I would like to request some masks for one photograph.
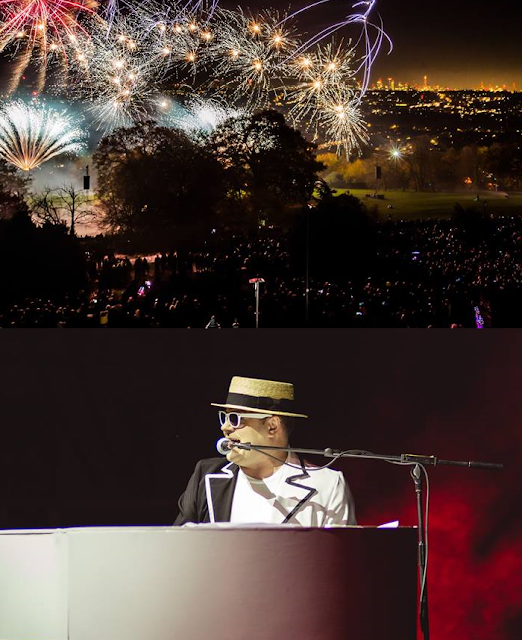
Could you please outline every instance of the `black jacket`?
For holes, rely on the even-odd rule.
[[[223,457],[199,460],[185,490],[178,502],[179,514],[174,524],[182,525],[188,522],[201,523],[207,523],[211,521],[206,496],[205,475],[220,472],[227,463]],[[230,518],[232,503],[239,467],[234,464],[228,464],[231,476],[212,479],[211,488],[215,512],[215,522],[228,522]]]

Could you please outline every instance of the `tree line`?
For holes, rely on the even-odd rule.
[[[329,153],[319,155],[317,159],[327,166],[324,176],[332,185],[347,187],[397,189],[421,191],[438,191],[458,189],[481,189],[515,191],[522,191],[522,150],[520,145],[495,143],[490,146],[468,145],[458,149],[453,147],[443,148],[436,141],[428,136],[423,135],[412,139],[402,146],[382,142],[375,150],[364,157],[351,160]],[[381,176],[379,184],[376,177],[376,166],[381,167]]]
[[[227,120],[210,133],[191,136],[182,131],[145,122],[126,129],[119,129],[102,139],[94,155],[94,161],[98,174],[99,195],[105,223],[111,232],[126,235],[139,233],[141,237],[166,241],[190,238],[192,242],[213,227],[240,225],[253,228],[268,221],[275,224],[311,199],[318,174],[325,167],[315,158],[315,146],[304,138],[301,133],[286,124],[283,115],[271,110]]]

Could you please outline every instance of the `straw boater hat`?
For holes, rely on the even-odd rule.
[[[306,418],[306,415],[293,412],[294,394],[293,384],[289,383],[234,376],[231,381],[227,398],[225,404],[210,403],[214,406],[228,409],[245,410],[255,413],[267,413],[284,416]]]

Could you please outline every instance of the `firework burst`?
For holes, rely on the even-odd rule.
[[[35,105],[28,105],[21,101],[11,101],[0,108],[0,156],[23,171],[29,171],[36,168],[57,155],[79,153],[85,146],[85,134],[73,117],[67,114],[65,110],[59,111],[50,107]]]
[[[142,21],[139,16],[130,16],[114,22],[108,35],[102,27],[92,32],[90,37],[82,41],[82,47],[73,60],[73,78],[70,88],[74,96],[86,103],[97,127],[106,133],[115,127],[126,126],[151,118],[157,109],[157,97],[159,84],[167,68],[165,60],[167,56],[162,49],[155,33],[150,29],[145,29]]]
[[[317,126],[324,131],[324,138],[332,145],[344,148],[348,155],[353,149],[359,149],[361,145],[368,142],[368,134],[360,108],[358,96],[350,87],[340,84],[328,88],[319,96],[317,108]]]
[[[280,26],[282,20],[278,12],[265,11],[255,18],[240,11],[230,11],[220,10],[215,13],[220,26],[212,51],[214,63],[212,71],[220,93],[224,93],[232,101],[251,109],[265,106],[284,89],[286,80],[290,74],[290,67],[285,63],[297,43],[294,29],[288,22],[284,28]]]
[[[81,16],[94,16],[95,0],[1,0],[0,5],[0,17],[2,21],[0,28],[0,52],[10,48],[16,57],[16,63],[9,82],[8,93],[13,93],[18,86],[22,75],[32,61],[39,65],[40,69],[37,80],[37,92],[43,89],[48,65],[53,62],[60,62],[66,66],[70,51],[76,49],[78,34],[86,35],[87,31],[80,23]]]
[[[330,43],[323,47],[319,46],[313,53],[304,54],[295,60],[292,67],[294,83],[289,83],[289,87],[286,92],[286,102],[292,105],[290,116],[295,122],[300,123],[306,120],[314,120],[317,110],[326,103],[328,97],[335,88],[344,87],[344,91],[352,95],[356,93],[353,65],[354,50],[349,46],[345,48],[342,41],[340,44]]]
[[[368,85],[371,67],[384,41],[388,41],[390,53],[393,47],[392,41],[383,30],[382,19],[377,15],[377,24],[371,21],[371,15],[375,7],[377,0],[359,0],[352,5],[353,13],[349,14],[339,22],[328,26],[300,45],[292,55],[297,56],[307,51],[327,38],[334,36],[337,32],[353,25],[361,25],[361,31],[356,43],[357,47],[363,46],[363,50],[357,72],[363,71],[362,86],[364,92]],[[310,11],[332,0],[317,0],[287,16],[284,20],[295,19],[298,14]]]
[[[317,139],[324,138],[336,145],[339,153],[343,148],[348,155],[368,140],[359,106],[367,84],[367,71],[380,45],[381,31],[377,31],[377,42],[370,42],[368,16],[375,2],[362,3],[366,9],[365,13],[348,16],[344,21],[302,43],[298,38],[291,21],[299,14],[329,0],[321,0],[289,16],[266,10],[256,18],[239,11],[217,10],[214,15],[219,25],[212,48],[214,86],[218,95],[224,95],[231,103],[241,105],[251,110],[274,105],[284,108],[295,126],[303,127],[313,132]],[[363,33],[355,41],[342,39],[337,43],[333,40],[323,45],[324,39],[333,35],[339,28],[359,23],[363,25]],[[361,44],[365,50],[360,54]]]
[[[369,85],[371,67],[386,39],[392,51],[392,42],[385,33],[379,15],[375,24],[370,18],[377,0],[357,1],[352,7],[355,11],[336,24],[330,25],[295,48],[289,56],[294,62],[297,81],[291,87],[287,94],[292,107],[289,115],[298,123],[307,120],[307,125],[318,133],[320,129],[327,142],[336,146],[339,154],[343,148],[348,156],[352,150],[360,150],[360,146],[368,140],[367,131],[360,110],[360,103]],[[345,48],[342,43],[336,47],[334,41],[322,46],[323,41],[340,31],[355,25],[360,25],[360,32],[355,41],[350,40]],[[283,22],[325,3],[331,0],[318,0],[286,17]]]

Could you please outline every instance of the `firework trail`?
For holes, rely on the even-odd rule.
[[[363,0],[352,5],[352,9],[362,8],[361,10],[346,16],[344,20],[327,27],[302,44],[292,55],[297,56],[305,52],[325,39],[332,36],[340,30],[355,24],[362,25],[361,33],[354,47],[363,46],[363,52],[355,70],[356,75],[362,71],[362,78],[360,95],[361,99],[369,86],[371,68],[385,40],[389,43],[389,52],[392,52],[393,45],[391,40],[384,31],[381,17],[377,16],[378,24],[371,22],[370,17],[376,5],[376,0]],[[292,19],[303,12],[311,10],[331,0],[318,0],[289,15],[285,20]]]
[[[65,110],[59,111],[50,107],[35,104],[30,106],[19,100],[6,103],[0,110],[0,157],[24,171],[29,171],[39,166],[57,155],[79,153],[85,146],[85,133],[72,116],[68,115]]]
[[[37,82],[36,92],[40,92],[43,88],[46,76],[46,70],[49,64],[58,63],[66,66],[70,51],[76,48],[78,34],[87,35],[88,31],[80,22],[82,16],[95,16],[96,1],[92,0],[0,0],[0,52],[9,48],[17,59],[15,67],[12,72],[7,90],[9,95],[17,89],[22,75],[32,61],[40,67]]]

